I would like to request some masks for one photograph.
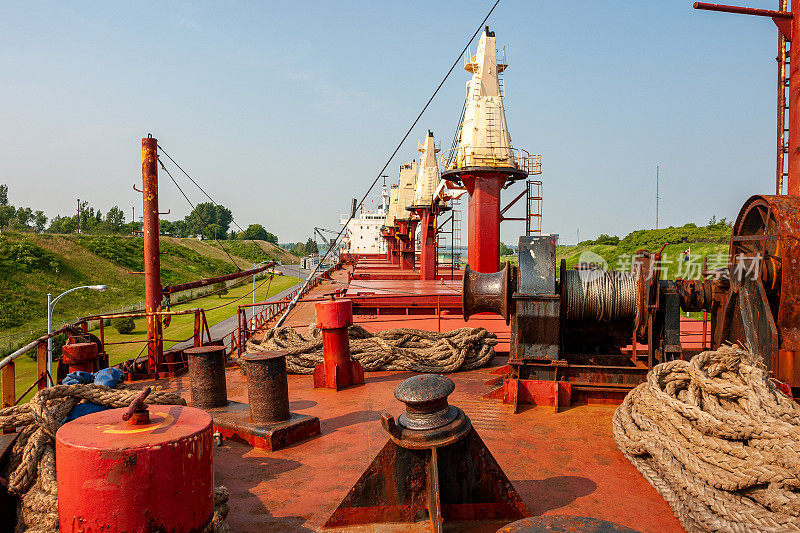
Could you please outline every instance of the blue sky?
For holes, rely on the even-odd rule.
[[[261,223],[285,242],[307,238],[315,225],[335,229],[352,196],[361,196],[492,3],[465,0],[432,2],[181,3],[177,2],[4,2],[0,31],[0,125],[0,182],[9,184],[11,203],[45,210],[48,215],[72,213],[78,197],[104,210],[117,203],[129,218],[132,205],[140,213],[142,199],[130,186],[141,182],[140,138],[151,131],[168,152],[219,202],[231,208],[239,224]],[[514,145],[543,155],[544,208],[543,229],[574,243],[577,227],[583,239],[602,233],[623,234],[655,224],[655,166],[661,164],[661,226],[707,222],[711,216],[734,218],[747,196],[774,191],[776,30],[770,19],[695,11],[688,0],[586,1],[503,1],[488,22],[507,51],[506,113]],[[429,128],[449,147],[462,104],[463,86],[469,76],[459,65],[391,166],[388,175],[396,179],[399,163],[418,157],[417,142]],[[172,218],[185,216],[189,207],[165,175],[161,177],[161,206]],[[505,222],[501,239],[513,244],[523,229],[522,222]],[[777,1],[747,0],[746,5],[774,9]],[[194,202],[204,201],[200,192],[186,186]],[[519,184],[504,194],[512,199]]]

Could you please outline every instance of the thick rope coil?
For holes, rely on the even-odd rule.
[[[58,531],[58,517],[54,436],[64,419],[73,407],[84,399],[111,408],[127,407],[140,391],[133,388],[114,389],[98,385],[77,384],[73,385],[59,385],[39,391],[28,403],[6,408],[0,410],[0,430],[15,427],[21,430],[12,448],[7,471],[9,492],[21,498],[16,531],[51,533]],[[227,514],[228,491],[222,486],[215,489],[215,509],[214,518],[207,528],[208,532],[222,533],[230,530],[223,520]],[[154,389],[147,398],[146,404],[185,405],[185,400],[175,393]]]
[[[716,351],[703,352],[689,361],[677,360],[657,365],[648,375],[647,381],[630,392],[615,413],[613,423],[614,437],[623,453],[666,500],[687,531],[747,532],[751,531],[782,532],[800,531],[800,408],[774,386],[763,366],[741,348],[725,346]]]
[[[365,371],[392,370],[443,373],[479,368],[489,363],[495,355],[494,346],[498,343],[496,335],[483,328],[464,328],[442,333],[406,328],[393,329],[371,333],[360,326],[354,325],[349,327],[350,349],[352,359],[360,363]],[[312,374],[317,364],[323,363],[322,332],[312,323],[306,336],[287,326],[270,329],[260,344],[247,342],[247,352],[267,351],[287,351],[287,372],[298,374]]]

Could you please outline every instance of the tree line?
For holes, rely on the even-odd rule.
[[[141,231],[141,223],[132,220],[126,223],[124,211],[118,206],[113,206],[104,214],[84,201],[78,203],[75,214],[68,216],[57,215],[50,220],[41,209],[35,211],[29,207],[17,207],[10,204],[8,198],[8,186],[0,183],[0,231],[6,230],[31,231],[66,234],[75,233],[98,234],[131,234]],[[196,205],[195,210],[181,220],[160,220],[160,234],[178,237],[196,237],[206,239],[231,240],[262,240],[277,244],[278,237],[266,230],[261,224],[250,224],[245,231],[232,231],[231,226],[233,219],[231,211],[223,206],[207,202]]]

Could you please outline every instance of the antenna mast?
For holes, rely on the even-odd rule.
[[[659,171],[659,165],[657,165],[656,170],[656,220],[655,229],[659,229]]]

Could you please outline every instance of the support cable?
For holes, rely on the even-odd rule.
[[[206,230],[210,233],[208,226],[202,216],[177,182],[165,166],[158,155],[157,157],[158,161],[162,168],[167,174],[183,196],[190,205],[193,211],[202,223]],[[214,241],[218,243],[221,249],[224,251],[238,271],[242,270],[235,261],[231,255],[219,242],[214,233]]]
[[[351,210],[347,221],[332,242],[336,243],[341,237],[353,217],[354,212],[358,211],[389,165],[396,155],[442,87],[469,48],[475,38],[480,32],[501,0],[496,0],[489,11],[470,38],[417,116],[385,163],[368,189],[362,197],[355,210]],[[302,296],[306,286],[313,278],[333,248],[331,245],[301,288],[297,295],[287,307],[286,311],[277,322],[275,327],[280,327]]]
[[[191,182],[217,207],[223,207],[215,201],[197,182],[197,181],[182,168],[163,148],[159,143],[158,148]],[[253,243],[260,250],[266,253],[256,241],[250,237],[247,233],[238,223],[235,218],[232,218],[232,222],[240,231],[244,235],[246,239]],[[269,255],[267,255],[268,259]]]

